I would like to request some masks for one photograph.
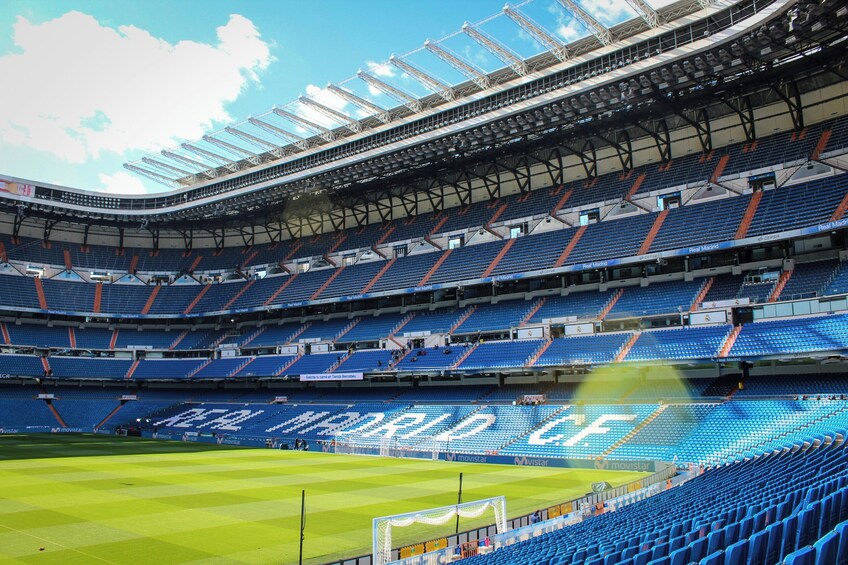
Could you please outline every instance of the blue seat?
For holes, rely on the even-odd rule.
[[[793,515],[783,520],[783,538],[781,546],[781,557],[784,558],[797,549],[796,541],[798,530],[798,515]]]
[[[722,565],[724,562],[724,550],[719,550],[705,557],[699,561],[699,565]]]
[[[768,526],[765,531],[767,532],[768,538],[767,549],[765,559],[765,563],[776,563],[780,561],[781,557],[783,538],[783,521],[779,521]]]
[[[634,557],[634,565],[646,565],[651,559],[651,550],[647,550],[639,553]]]
[[[766,559],[766,555],[768,547],[768,532],[761,530],[749,537],[748,558],[749,565],[764,565],[767,563]]]
[[[670,559],[667,555],[658,559],[654,559],[649,562],[648,565],[670,565]]]
[[[834,530],[839,539],[837,556],[838,555],[837,565],[848,565],[848,521],[839,524]]]
[[[724,538],[724,529],[711,532],[710,533],[707,538],[708,540],[707,555],[710,555],[716,552],[725,547]]]
[[[727,547],[725,551],[725,556],[724,565],[746,565],[748,553],[749,540],[743,539]]]
[[[687,565],[690,561],[690,551],[689,547],[683,547],[676,550],[672,551],[669,556],[670,560],[670,565]]]
[[[707,538],[701,538],[694,541],[689,544],[690,554],[690,560],[694,562],[700,561],[704,557],[707,555]]]
[[[818,540],[813,546],[816,552],[816,565],[830,565],[836,563],[839,546],[839,536],[835,531],[831,531]]]
[[[783,562],[786,565],[816,565],[816,552],[814,548],[810,546],[805,546],[787,555]]]

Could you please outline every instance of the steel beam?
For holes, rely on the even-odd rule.
[[[402,103],[415,113],[422,111],[422,104],[417,98],[383,81],[364,71],[360,70],[356,73],[360,79]]]
[[[309,144],[307,140],[295,134],[291,133],[265,121],[250,117],[248,120],[249,123],[281,138],[293,144],[301,150],[305,150],[309,148]]]
[[[278,107],[274,107],[272,110],[274,113],[315,133],[326,141],[331,141],[335,140],[335,134],[330,130],[296,114]]]
[[[480,29],[467,22],[460,29],[476,42],[485,48],[509,66],[517,75],[522,76],[526,75],[528,71],[526,62],[518,55],[504,44],[498,41]]]
[[[608,45],[613,42],[613,38],[609,29],[601,23],[593,16],[573,0],[558,0],[561,5],[581,22],[598,40],[603,45]]]
[[[487,75],[480,69],[468,62],[464,60],[448,49],[435,42],[428,39],[424,44],[425,48],[471,80],[481,89],[485,89],[489,87],[491,83]]]
[[[333,84],[328,84],[326,89],[363,110],[370,112],[379,120],[384,123],[390,122],[392,118],[389,112],[383,108],[343,88]]]
[[[298,99],[301,103],[317,111],[327,117],[336,121],[351,131],[355,133],[362,131],[362,127],[359,121],[354,119],[342,112],[327,106],[308,96],[300,96]]]
[[[390,63],[416,79],[424,86],[448,101],[451,101],[456,97],[453,88],[408,62],[392,54],[389,59]]]
[[[532,36],[551,52],[559,61],[565,61],[570,57],[566,46],[549,32],[526,15],[517,8],[508,3],[503,8],[503,13],[518,25],[526,32]]]

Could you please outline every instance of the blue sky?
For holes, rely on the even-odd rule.
[[[410,54],[407,60],[454,84],[464,77],[421,48],[425,39],[448,38],[442,43],[487,72],[504,65],[458,31],[464,21],[478,22],[501,12],[502,1],[411,0],[404,2],[383,0],[351,1],[334,0],[288,1],[157,0],[41,1],[4,0],[0,5],[0,76],[4,77],[0,107],[0,178],[10,176],[111,193],[155,192],[167,188],[123,170],[122,164],[270,110],[274,105],[285,106],[304,93],[352,115],[357,111],[322,90],[328,82],[341,83],[355,92],[387,107],[397,104],[355,79],[345,83],[362,67],[418,96],[429,92],[405,74],[385,64],[390,54]],[[589,33],[553,0],[535,0],[520,9],[564,40]],[[523,56],[535,55],[543,48],[502,15],[480,26]],[[584,0],[581,4],[609,25],[634,15],[623,0]]]

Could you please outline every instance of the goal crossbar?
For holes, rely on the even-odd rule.
[[[392,541],[392,527],[404,527],[419,523],[430,525],[445,524],[457,516],[465,518],[476,518],[491,510],[494,514],[497,533],[502,533],[506,531],[506,501],[504,495],[480,500],[412,512],[380,517],[373,519],[373,565],[383,565],[391,561]]]

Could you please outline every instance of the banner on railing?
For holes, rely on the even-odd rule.
[[[327,381],[348,381],[363,380],[363,373],[333,373],[327,374],[321,373],[323,374],[300,374],[300,381],[304,382]]]

